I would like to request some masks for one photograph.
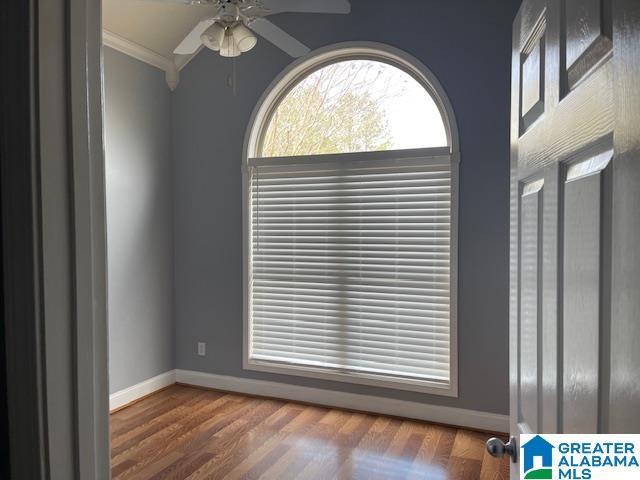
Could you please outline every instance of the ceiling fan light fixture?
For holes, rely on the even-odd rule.
[[[250,29],[241,23],[239,23],[233,27],[232,26],[231,32],[234,40],[238,48],[242,53],[247,52],[253,48],[254,48],[257,42],[257,38]]]
[[[201,41],[206,47],[211,49],[218,52],[221,48],[225,38],[225,34],[226,28],[216,23],[213,23],[201,36]]]
[[[242,53],[237,45],[233,35],[229,29],[227,29],[219,52],[221,56],[226,57],[237,57]]]

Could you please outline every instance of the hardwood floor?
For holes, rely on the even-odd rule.
[[[475,432],[414,421],[305,405],[284,401],[257,398],[190,387],[173,385],[111,415],[112,477],[118,479],[313,479],[370,479],[489,480],[508,479],[508,461],[491,458],[485,451],[484,443],[489,435]]]

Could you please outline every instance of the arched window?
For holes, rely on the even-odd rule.
[[[445,126],[439,109],[430,93],[410,74],[394,65],[375,59],[351,59],[339,61],[323,66],[301,78],[280,101],[269,119],[262,147],[262,156],[267,157],[309,155],[439,147],[448,146]]]
[[[246,140],[246,263],[245,368],[434,393],[457,396],[456,307],[456,248],[457,134],[452,110],[437,79],[416,60],[390,47],[370,44],[353,44],[324,49],[292,65],[272,84],[256,107]]]

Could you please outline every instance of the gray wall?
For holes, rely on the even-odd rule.
[[[252,109],[261,93],[291,59],[262,39],[254,50],[236,59],[237,96],[226,85],[233,63],[205,49],[181,72],[181,82],[172,98],[172,118],[175,201],[175,287],[177,331],[176,368],[274,381],[501,413],[508,413],[508,145],[511,25],[519,0],[497,0],[403,1],[401,9],[389,9],[391,2],[380,0],[352,0],[352,13],[348,16],[308,15],[280,15],[271,19],[312,48],[342,41],[363,40],[383,42],[401,48],[424,62],[437,76],[448,93],[458,120],[462,155],[460,193],[459,260],[459,399],[242,370],[242,208],[241,169],[243,138]],[[207,342],[207,357],[196,356],[196,341]]]
[[[173,197],[171,155],[170,92],[164,80],[164,72],[109,48],[104,48],[105,123],[104,130],[106,177],[108,271],[109,355],[110,393],[115,392],[174,368],[175,335],[173,289]]]

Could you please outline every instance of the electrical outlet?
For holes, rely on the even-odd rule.
[[[199,356],[205,356],[206,354],[206,344],[203,342],[198,342],[197,347],[197,352]]]

